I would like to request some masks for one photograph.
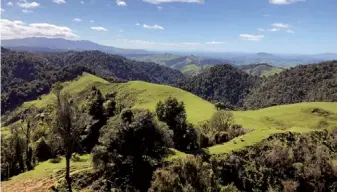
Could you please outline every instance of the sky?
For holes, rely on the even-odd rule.
[[[1,0],[1,39],[7,39],[33,37],[57,37],[75,40],[89,40],[100,44],[123,48],[142,49],[158,51],[199,51],[222,52],[259,52],[300,54],[337,53],[337,0],[81,0]]]

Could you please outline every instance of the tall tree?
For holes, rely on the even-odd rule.
[[[156,107],[156,113],[159,120],[165,122],[168,126],[173,132],[174,136],[173,135],[173,140],[175,148],[179,150],[193,150],[199,148],[197,141],[198,139],[198,135],[194,129],[192,124],[187,123],[186,118],[186,114],[185,107],[183,102],[178,102],[177,98],[169,97],[163,102],[159,101]]]
[[[168,150],[171,142],[171,138],[166,125],[155,120],[152,114],[148,111],[141,111],[135,114],[132,110],[123,110],[120,118],[102,129],[100,141],[101,145],[96,146],[93,150],[93,162],[95,167],[104,172],[106,181],[107,191],[111,191],[111,186],[116,187],[124,191],[147,191],[151,180],[153,171],[162,158],[168,154]]]
[[[70,173],[70,162],[72,155],[75,151],[75,149],[79,142],[80,133],[82,126],[83,121],[79,111],[75,108],[71,99],[70,95],[61,92],[62,88],[62,84],[58,83],[54,85],[53,90],[56,96],[55,110],[54,121],[53,119],[52,129],[53,133],[59,138],[61,145],[65,153],[66,165],[66,170],[65,179],[67,183],[68,189],[69,192],[72,192]]]

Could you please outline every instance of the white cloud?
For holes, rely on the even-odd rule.
[[[32,10],[24,9],[21,11],[24,13],[33,13],[33,11]]]
[[[90,20],[91,23],[94,23],[94,20]]]
[[[67,2],[64,0],[53,0],[54,3],[61,4],[65,4]]]
[[[6,11],[5,10],[5,9],[1,8],[1,13]]]
[[[243,40],[258,41],[259,41],[264,38],[264,35],[258,35],[244,34],[240,34],[240,38]]]
[[[304,2],[307,0],[269,0],[269,3],[274,4],[280,5],[284,5],[291,4],[299,2]]]
[[[98,26],[94,26],[96,27],[91,27],[92,30],[101,31],[108,31],[106,28]]]
[[[119,6],[127,6],[126,2],[122,0],[116,0],[116,4]]]
[[[78,37],[70,28],[63,26],[59,26],[47,23],[32,23],[28,24],[24,23],[21,21],[13,21],[5,19],[1,19],[0,25],[1,29],[1,35],[3,39],[25,38],[28,37],[50,37],[69,38],[73,38]]]
[[[8,6],[13,6],[13,3],[12,2],[8,2],[7,5]]]
[[[204,3],[204,0],[144,0],[142,1],[154,4],[167,3],[177,2],[186,3]]]
[[[80,1],[81,4],[84,4],[84,1]]]
[[[293,35],[294,31],[290,29],[287,29],[286,32],[288,33],[292,33]]]
[[[154,25],[149,25],[145,24],[144,23],[143,28],[150,29],[160,30],[164,30],[164,27],[161,26],[156,24]]]
[[[121,33],[125,32],[121,29],[118,31]]]
[[[200,45],[200,43],[196,42],[184,42],[180,44],[185,45],[195,45],[193,46],[197,45]]]
[[[164,8],[161,6],[157,6],[158,11],[159,10],[162,10]]]
[[[277,28],[290,28],[290,25],[288,24],[278,23],[274,23],[271,25]]]
[[[216,45],[217,44],[223,44],[226,42],[216,41],[209,41],[211,42],[206,42],[206,44]]]
[[[81,22],[83,20],[79,18],[74,18],[73,21],[76,22]]]
[[[127,42],[135,44],[149,44],[147,45],[152,44],[152,45],[157,44],[155,42],[140,40],[132,40],[124,39],[125,42]]]
[[[40,6],[40,4],[34,1],[35,2],[29,2],[26,0],[20,0],[20,2],[17,2],[17,4],[19,7],[27,9],[32,8],[36,8]]]
[[[140,23],[136,23],[136,26],[140,26]]]
[[[264,32],[265,30],[266,29],[260,28],[258,28],[258,31]]]
[[[280,30],[280,28],[270,28],[272,29],[268,29],[268,31],[272,32],[276,32]]]

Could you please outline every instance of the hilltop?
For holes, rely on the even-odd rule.
[[[25,101],[35,99],[42,94],[48,93],[52,84],[58,81],[66,81],[74,78],[83,72],[89,72],[101,77],[114,81],[140,80],[157,83],[171,84],[185,78],[183,74],[176,70],[153,63],[139,62],[127,59],[121,56],[108,54],[97,51],[91,51],[77,52],[73,51],[57,53],[33,53],[12,51],[2,48],[1,66],[2,84],[1,90],[2,90],[2,113],[11,110],[20,105]]]
[[[261,64],[242,65],[236,66],[236,67],[242,70],[251,75],[256,76],[262,77],[265,76],[270,76],[281,72],[285,69],[277,67],[265,63],[261,63]]]

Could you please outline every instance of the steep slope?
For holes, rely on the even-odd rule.
[[[183,74],[179,71],[152,63],[140,62],[132,61],[120,56],[107,54],[97,51],[74,52],[74,51],[59,53],[33,53],[9,51],[8,49],[1,49],[4,51],[1,58],[2,78],[2,113],[13,109],[17,106],[28,100],[36,99],[39,95],[47,93],[50,89],[51,84],[57,81],[64,81],[73,79],[84,71],[96,74],[103,78],[126,80],[140,80],[157,83],[171,84],[178,80],[184,79]]]
[[[245,97],[248,93],[250,88],[255,84],[256,78],[230,65],[217,65],[202,73],[194,77],[190,78],[183,82],[180,82],[178,86],[183,89],[191,92],[207,100],[218,101],[224,102],[228,108],[237,108],[243,106],[243,101]]]
[[[265,79],[257,86],[253,88],[245,100],[244,106],[248,108],[260,108],[277,105],[302,102],[321,101],[337,101],[337,61],[331,61],[329,62],[300,66],[289,69],[269,78]]]
[[[269,76],[282,72],[284,69],[267,64],[263,63],[259,64],[243,65],[235,66],[242,70],[251,75],[256,76],[261,76],[259,77],[265,76]]]
[[[84,40],[70,40],[59,38],[54,38],[34,37],[29,38],[15,39],[5,40],[1,40],[2,46],[8,47],[18,51],[39,50],[45,52],[50,52],[53,50],[64,50],[62,51],[73,50],[81,51],[88,50],[97,50],[108,53],[119,54],[145,54],[150,52],[145,50],[129,49],[123,49],[110,46],[101,45],[90,41]]]

